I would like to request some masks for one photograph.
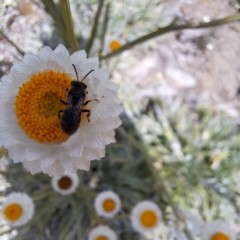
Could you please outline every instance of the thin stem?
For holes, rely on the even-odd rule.
[[[100,40],[101,42],[101,46],[99,52],[99,57],[102,53],[105,40],[105,36],[107,31],[107,27],[109,18],[110,6],[110,2],[109,2],[106,7],[105,13],[104,17],[103,26],[102,32]]]
[[[91,32],[91,35],[86,45],[85,49],[87,53],[87,55],[90,51],[94,40],[96,35],[98,26],[99,20],[101,13],[102,8],[104,3],[104,0],[99,0],[99,4],[97,12],[94,20],[94,24]]]
[[[42,2],[44,5],[46,11],[48,11],[54,21],[55,24],[57,28],[60,32],[60,33],[63,38],[65,45],[67,45],[67,42],[66,31],[62,17],[60,12],[56,5],[53,1],[54,0],[42,0]]]
[[[214,27],[221,25],[226,24],[240,20],[240,14],[238,13],[239,14],[234,14],[225,18],[220,19],[211,21],[206,23],[207,22],[201,22],[198,24],[189,23],[180,25],[175,23],[175,21],[174,21],[168,26],[163,28],[159,28],[155,31],[151,33],[141,37],[135,40],[124,45],[119,49],[99,58],[102,60],[115,56],[124,51],[131,48],[136,45],[158,36],[166,33],[178,30],[189,29],[196,29]]]
[[[3,31],[0,30],[0,33],[5,39],[6,40],[14,47],[15,47],[17,51],[18,51],[20,55],[24,56],[26,54],[21,50],[19,49],[17,45],[15,45],[15,43],[8,38],[7,35],[5,35]]]
[[[70,7],[69,0],[60,0],[61,7],[62,11],[62,14],[66,31],[69,44],[73,52],[80,50],[79,49],[76,37],[74,33],[74,30],[72,18]]]

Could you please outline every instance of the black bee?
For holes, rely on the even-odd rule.
[[[87,118],[90,123],[90,114],[91,114],[90,110],[86,109],[82,109],[82,107],[88,104],[89,102],[94,101],[98,101],[97,99],[89,100],[85,102],[84,103],[87,92],[87,86],[83,81],[90,73],[94,71],[95,70],[92,70],[88,73],[85,76],[80,82],[78,78],[78,74],[77,72],[74,64],[72,64],[76,73],[77,79],[77,81],[72,81],[70,90],[66,89],[68,93],[67,98],[67,104],[65,101],[61,100],[59,101],[67,106],[67,109],[58,111],[58,118],[61,119],[61,128],[63,132],[69,135],[71,135],[75,133],[79,127],[81,119],[81,113],[87,113]],[[62,113],[62,116],[59,114]]]

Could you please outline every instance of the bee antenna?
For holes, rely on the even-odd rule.
[[[71,65],[75,68],[74,69],[77,77],[78,82],[79,81],[78,74],[76,68],[74,64]]]
[[[92,72],[95,70],[93,69],[87,73],[84,77],[81,82]]]

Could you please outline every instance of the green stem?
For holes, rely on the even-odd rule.
[[[131,136],[121,127],[119,127],[118,130],[121,134],[129,140],[142,154],[146,160],[146,162],[152,174],[155,179],[157,185],[158,183],[162,188],[162,193],[158,192],[159,197],[161,198],[163,193],[172,209],[175,216],[180,220],[184,222],[185,226],[185,227],[184,231],[189,240],[193,240],[193,239],[190,233],[186,227],[186,223],[184,218],[181,214],[181,212],[176,205],[173,200],[173,199],[166,186],[165,183],[164,179],[162,179],[160,172],[155,169],[153,165],[153,159],[151,159],[147,152],[147,150],[144,145],[137,141]]]
[[[7,36],[8,35],[5,35],[3,31],[0,30],[0,33],[5,39],[6,40],[14,47],[15,47],[17,51],[18,51],[20,55],[24,56],[26,54],[21,50],[19,49],[17,45],[15,45],[15,43],[10,40]]]
[[[109,2],[106,7],[105,13],[104,17],[103,26],[102,32],[100,40],[101,42],[101,46],[99,52],[99,57],[102,53],[105,40],[105,37],[107,29],[108,22],[109,18],[110,6],[110,2]]]
[[[72,18],[70,7],[69,0],[60,0],[61,7],[62,11],[62,14],[66,31],[67,36],[69,44],[73,52],[80,50],[79,49],[76,37],[74,33],[74,30]]]
[[[99,20],[101,13],[102,8],[104,3],[104,0],[99,0],[99,6],[94,20],[94,24],[91,32],[91,35],[86,45],[85,49],[87,53],[87,55],[90,51],[94,40],[96,35],[98,26]]]
[[[60,32],[60,33],[63,38],[65,46],[68,42],[67,40],[66,31],[62,17],[62,16],[56,5],[53,1],[54,0],[42,0],[42,2],[44,6],[46,11],[49,12],[49,13],[54,21],[55,24],[57,28]]]
[[[178,30],[189,29],[196,29],[214,27],[221,25],[226,24],[240,20],[240,14],[238,13],[239,14],[234,14],[225,18],[220,19],[211,21],[206,23],[207,22],[201,22],[198,24],[189,23],[185,24],[178,25],[173,21],[169,26],[161,28],[159,28],[155,31],[151,33],[141,37],[131,42],[130,42],[123,46],[119,49],[99,58],[102,60],[115,56],[124,51],[131,48],[136,45],[158,36],[166,33]]]

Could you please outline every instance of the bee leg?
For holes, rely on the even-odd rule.
[[[58,113],[58,118],[60,119],[61,118],[60,113],[61,113],[65,110],[59,110]]]
[[[97,99],[94,99],[86,101],[83,105],[84,106],[93,101],[95,101],[99,102],[99,100]]]
[[[66,105],[68,105],[68,103],[64,102],[66,101],[60,100],[60,102]]]
[[[80,112],[87,112],[87,117],[89,123],[90,121],[90,117],[91,113],[90,110],[86,109],[84,109]]]

